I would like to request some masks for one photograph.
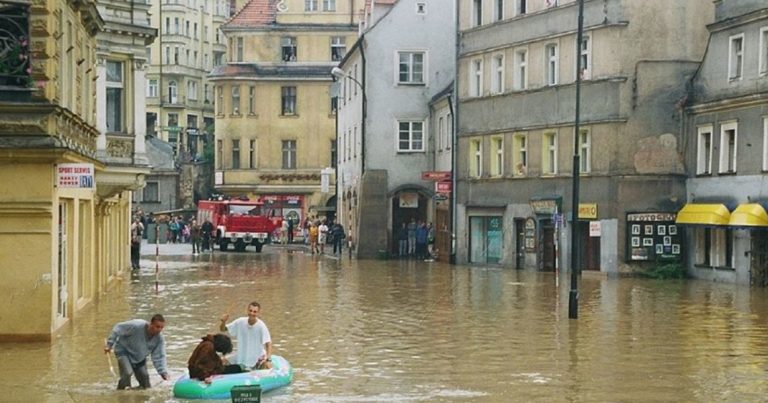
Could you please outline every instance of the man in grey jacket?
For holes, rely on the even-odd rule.
[[[116,324],[106,342],[104,350],[108,355],[113,349],[118,362],[120,378],[116,389],[120,390],[131,387],[131,376],[135,375],[141,388],[151,388],[146,363],[147,357],[151,354],[152,361],[156,370],[164,380],[168,380],[169,376],[166,367],[166,357],[164,339],[161,333],[165,325],[165,320],[163,316],[155,313],[150,322],[142,319],[135,319]]]

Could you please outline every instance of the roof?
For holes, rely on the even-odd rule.
[[[300,78],[305,79],[310,78],[331,80],[331,70],[337,63],[332,63],[320,65],[270,65],[246,63],[231,63],[229,64],[216,67],[208,76],[213,79],[220,78],[247,77],[252,78],[284,78],[289,79],[294,78],[298,79]]]
[[[276,21],[277,6],[278,0],[250,0],[238,11],[235,14],[229,21],[225,23],[223,27],[253,27],[273,25]]]

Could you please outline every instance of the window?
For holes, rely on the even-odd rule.
[[[702,266],[710,266],[711,259],[712,239],[711,233],[713,229],[709,228],[695,227],[696,239],[696,257],[695,264]]]
[[[283,140],[282,143],[282,169],[297,169],[296,151],[297,147],[296,140]]]
[[[524,134],[515,134],[514,139],[513,146],[515,170],[514,172],[515,176],[525,176],[527,172],[527,136]]]
[[[166,46],[165,49],[165,64],[169,65],[170,63],[171,65],[171,50],[170,46]],[[162,60],[162,57],[161,58]]]
[[[240,169],[240,140],[236,139],[232,139],[232,148],[231,153],[232,159],[231,163],[232,169]]]
[[[340,61],[344,58],[346,51],[345,37],[331,37],[331,61]]]
[[[295,37],[281,37],[282,60],[285,62],[296,61],[297,59],[297,43]]]
[[[478,97],[482,95],[482,81],[483,81],[482,77],[483,63],[482,59],[477,59],[472,61],[472,65],[470,81],[471,85],[470,92],[470,96]]]
[[[188,38],[190,35],[190,23],[191,22],[187,21],[185,23],[185,34]]]
[[[733,230],[721,228],[696,228],[696,265],[726,268],[733,268]]]
[[[175,46],[174,49],[174,59],[173,63],[177,65],[180,64],[180,50],[178,46]]]
[[[176,18],[174,18],[174,34],[180,34],[180,21],[178,17]]]
[[[445,124],[443,115],[438,118],[438,128],[437,143],[437,147],[438,151],[442,151],[443,150],[444,138]]]
[[[527,88],[527,49],[520,49],[515,52],[515,90],[523,90]]]
[[[493,67],[494,69],[492,78],[492,92],[496,94],[503,93],[504,89],[504,54],[500,55],[496,55],[493,59]]]
[[[555,175],[558,171],[557,159],[558,155],[557,151],[557,137],[556,133],[545,133],[543,137],[543,162],[542,166],[544,175]]]
[[[158,80],[156,79],[150,79],[149,81],[148,79],[147,97],[157,97],[158,91]]]
[[[556,44],[548,44],[545,49],[546,59],[546,79],[548,85],[556,85],[558,82],[558,49]]]
[[[504,143],[502,137],[491,137],[491,160],[490,175],[496,177],[502,176],[504,172]]]
[[[333,116],[334,115],[337,113],[338,109],[338,97],[334,96],[331,96],[330,99],[330,112]]]
[[[452,114],[449,113],[446,118],[447,120],[447,127],[445,131],[445,139],[444,143],[445,145],[445,149],[450,150],[452,146],[453,138],[453,125]]]
[[[494,17],[495,21],[499,21],[503,20],[504,16],[504,1],[506,0],[495,0],[494,15]]]
[[[244,59],[244,38],[242,37],[237,37],[236,40],[237,41],[236,60],[238,62],[242,62]]]
[[[192,101],[197,101],[198,99],[198,91],[197,82],[195,81],[188,81],[187,84],[187,92],[188,98]]]
[[[416,13],[419,14],[426,14],[426,3],[424,2],[417,2],[416,5]]]
[[[256,142],[255,138],[250,140],[249,155],[249,168],[252,169],[256,168]]]
[[[318,11],[318,0],[305,0],[305,11]]]
[[[337,140],[333,139],[335,140],[331,140],[330,145],[330,167],[335,167],[337,164],[338,155],[337,154]]]
[[[216,168],[221,170],[223,165],[222,161],[223,161],[222,157],[223,149],[223,140],[217,140],[216,151]]]
[[[232,104],[231,106],[232,114],[236,115],[240,115],[240,106],[241,108],[240,99],[240,85],[231,85],[231,100]]]
[[[729,56],[729,63],[728,76],[730,80],[736,80],[741,79],[743,71],[743,54],[744,34],[730,37]]]
[[[580,173],[589,173],[591,170],[591,138],[589,130],[580,130],[579,137]]]
[[[254,115],[255,113],[255,86],[249,86],[249,104],[248,111],[249,115]]]
[[[737,148],[737,123],[733,122],[721,125],[720,150],[719,173],[735,173],[737,168],[736,166]]]
[[[587,79],[591,78],[591,46],[590,39],[587,35],[582,38],[582,42],[579,48],[579,54],[581,66],[581,79]]]
[[[712,126],[706,126],[704,127],[699,127],[698,130],[697,157],[697,166],[696,173],[700,175],[712,174],[711,166],[712,160]]]
[[[171,32],[171,19],[168,17],[166,17],[165,22],[165,34],[170,34]]]
[[[218,86],[216,87],[217,95],[216,107],[218,115],[223,115],[224,111],[223,94],[223,86]]]
[[[296,87],[282,87],[281,92],[282,92],[281,101],[281,111],[282,115],[296,115]]]
[[[153,182],[147,181],[143,190],[143,194],[142,201],[145,202],[160,202],[159,197],[159,182]]]
[[[424,151],[424,123],[420,121],[398,121],[398,145],[397,152],[409,152]]]
[[[336,11],[336,1],[334,0],[323,0],[323,11]]]
[[[124,98],[123,91],[124,83],[123,79],[124,75],[122,62],[111,61],[107,61],[106,88],[106,92],[107,132],[119,132],[123,130],[123,112]]]
[[[168,141],[172,143],[177,143],[179,140],[178,133],[179,135],[178,123],[179,121],[177,113],[169,113],[167,116],[167,126],[169,127],[168,134]],[[169,129],[173,127],[175,129]]]
[[[424,74],[425,52],[398,52],[398,58],[399,62],[398,71],[398,84],[424,84]]]
[[[558,4],[558,0],[546,0],[546,7],[556,7]]]
[[[482,24],[482,1],[484,0],[473,0],[473,18],[474,26],[481,26]]]
[[[760,29],[759,41],[760,39],[759,50],[759,74],[764,75],[768,74],[768,27]]]
[[[518,15],[523,15],[527,13],[527,0],[517,0],[518,7],[517,8]]]
[[[764,117],[763,120],[763,160],[762,167],[763,171],[768,171],[768,117]]]
[[[469,176],[475,178],[481,177],[482,173],[482,144],[480,139],[476,139],[474,140],[470,140],[469,157],[470,158],[469,165]]]

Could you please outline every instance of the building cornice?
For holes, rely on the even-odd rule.
[[[730,18],[707,25],[708,30],[713,33],[725,30],[737,26],[743,25],[757,21],[768,19],[768,7],[760,10]]]
[[[757,106],[764,106],[768,101],[768,92],[762,92],[727,98],[724,98],[712,101],[699,103],[690,106],[685,110],[689,113],[694,114],[699,114],[727,110],[752,107]]]

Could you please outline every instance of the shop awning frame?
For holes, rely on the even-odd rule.
[[[731,214],[729,221],[729,226],[748,227],[768,227],[768,214],[763,206],[757,203],[747,203],[739,205]]]
[[[684,225],[698,225],[721,226],[727,226],[730,222],[731,214],[728,208],[723,204],[710,204],[688,203],[677,213],[676,223]]]

